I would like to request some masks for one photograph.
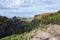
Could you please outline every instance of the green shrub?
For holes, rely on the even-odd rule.
[[[17,34],[9,36],[8,36],[1,39],[0,40],[31,40],[31,37],[26,34],[28,33],[23,33],[25,34],[21,34],[15,35]]]

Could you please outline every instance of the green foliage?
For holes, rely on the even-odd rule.
[[[43,24],[52,24],[50,23],[55,24],[53,23],[58,24],[59,23],[60,25],[60,12],[58,11],[59,12],[51,13],[42,14],[35,16],[35,17],[33,21],[36,22],[37,21]],[[38,21],[38,19],[39,19],[39,20]]]
[[[53,13],[48,13],[37,15],[33,18],[35,19],[31,22],[32,29],[36,29],[35,28],[37,29],[40,28],[41,30],[45,30],[49,27],[46,25],[53,24],[60,24],[60,12],[57,12]]]
[[[28,33],[26,33],[22,34],[18,35],[20,34],[16,35],[14,35],[8,36],[4,38],[0,39],[1,40],[31,40],[31,37],[26,34]]]
[[[6,17],[0,17],[0,37],[1,35],[4,35],[9,37],[7,37],[0,39],[0,40],[30,40],[31,39],[31,37],[27,35],[26,35],[26,33],[23,32],[30,32],[31,30],[33,30],[33,29],[40,29],[44,31],[48,28],[48,24],[60,24],[60,12],[55,12],[55,13],[46,13],[46,14],[37,15],[34,17],[34,19],[30,18],[29,19],[28,18],[26,19],[26,18],[24,18],[20,20],[20,19],[18,21],[14,21],[14,22],[11,20],[8,19],[8,21],[6,20]],[[14,34],[20,34],[20,35],[14,35]],[[3,25],[1,25],[1,22]],[[24,33],[24,34],[21,34],[21,33]],[[8,36],[8,35],[11,35],[11,36]],[[11,34],[10,33],[11,33]],[[13,34],[13,35],[12,34]]]
[[[4,16],[5,17],[0,16],[0,23],[2,23],[6,21],[7,18],[8,20],[8,18]]]

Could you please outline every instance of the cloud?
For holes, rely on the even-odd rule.
[[[36,14],[47,12],[53,12],[59,10],[60,10],[60,0],[0,0],[0,15],[4,15],[5,13],[7,17],[8,15],[13,16],[15,15],[18,16],[20,15],[21,16],[22,14],[22,17],[25,16],[31,15],[28,17],[30,17]],[[3,13],[4,14],[2,14],[2,13]],[[12,14],[13,12],[13,15]],[[25,15],[23,15],[23,14],[24,14]]]
[[[25,1],[19,0],[0,0],[0,5],[4,7],[15,7],[20,5]]]

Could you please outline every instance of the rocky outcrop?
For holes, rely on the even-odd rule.
[[[59,40],[60,40],[60,25],[50,25],[48,29],[45,31],[47,32],[54,36]]]
[[[32,39],[30,40],[58,40],[50,34],[46,32],[39,30],[35,31],[37,30],[34,30],[27,35],[30,35]]]
[[[45,31],[47,32],[54,36],[60,36],[60,25],[50,25],[48,29]]]

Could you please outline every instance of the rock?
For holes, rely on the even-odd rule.
[[[31,36],[32,39],[30,40],[58,40],[50,34],[46,32],[39,30],[36,31],[34,30],[27,35]]]
[[[59,40],[57,39],[53,37],[52,37],[48,39],[51,40]]]
[[[53,25],[49,26],[49,28],[45,31],[47,32],[54,36],[60,36],[60,25]]]
[[[57,36],[56,38],[59,40],[60,40],[60,37]]]
[[[45,31],[49,33],[53,36],[54,36],[59,40],[60,40],[60,25],[50,25],[52,26],[48,26],[50,27]]]

